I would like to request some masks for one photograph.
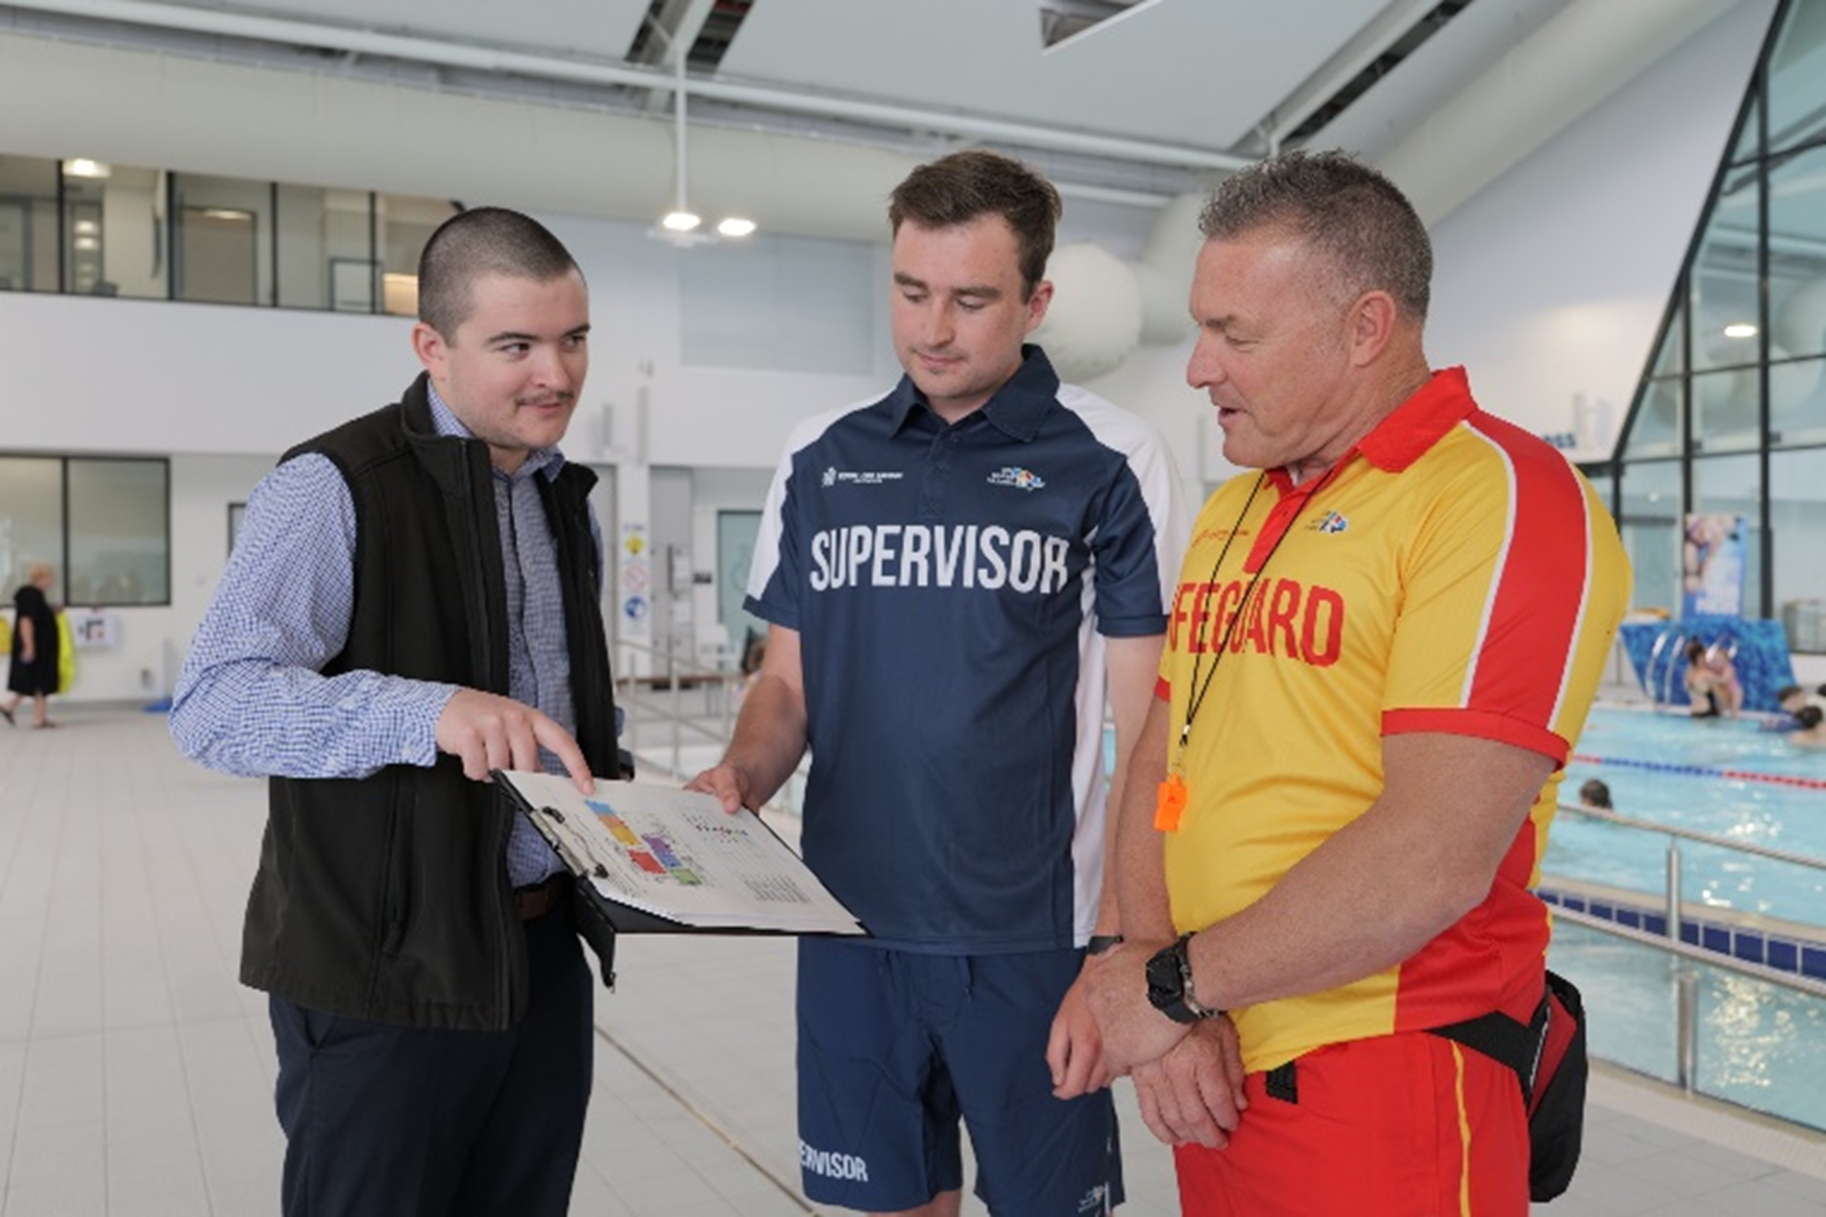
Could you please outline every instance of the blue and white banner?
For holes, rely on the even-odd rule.
[[[1698,614],[1741,616],[1743,609],[1745,570],[1745,528],[1743,516],[1734,515],[1711,515],[1694,513],[1687,516],[1683,545],[1683,580],[1682,619]]]

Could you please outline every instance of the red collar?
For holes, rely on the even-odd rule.
[[[1435,371],[1421,387],[1380,422],[1342,457],[1338,465],[1346,464],[1354,455],[1361,454],[1371,465],[1386,472],[1397,473],[1405,470],[1457,425],[1478,408],[1470,393],[1466,373],[1462,365]],[[1282,496],[1307,494],[1321,480],[1314,476],[1296,487],[1283,466],[1269,471],[1270,480]]]

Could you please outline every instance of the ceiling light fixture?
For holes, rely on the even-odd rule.
[[[1750,323],[1738,322],[1725,325],[1723,332],[1726,337],[1734,339],[1745,339],[1755,337],[1759,331],[1757,326]]]
[[[731,216],[719,221],[714,232],[702,231],[702,218],[689,207],[687,200],[687,100],[686,55],[680,53],[676,55],[674,100],[675,118],[675,195],[673,209],[660,219],[658,228],[649,230],[649,235],[683,248],[716,242],[722,238],[741,238],[751,235],[757,227],[753,220]]]
[[[104,179],[111,177],[111,165],[88,158],[73,158],[63,161],[63,171],[68,176],[81,178]]]

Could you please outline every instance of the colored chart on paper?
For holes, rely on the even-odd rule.
[[[601,782],[591,796],[581,795],[568,779],[544,774],[496,771],[532,821],[577,876],[608,901],[688,926],[798,933],[860,933],[864,930],[791,850],[749,811],[727,814],[716,799],[702,793],[643,783]]]

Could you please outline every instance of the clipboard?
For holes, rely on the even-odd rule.
[[[659,784],[598,780],[594,793],[586,797],[565,777],[532,772],[495,770],[495,783],[512,805],[527,816],[575,878],[578,929],[600,957],[605,984],[613,987],[613,937],[620,933],[666,933],[867,935],[867,931],[773,830],[747,809],[728,814],[713,796]]]

